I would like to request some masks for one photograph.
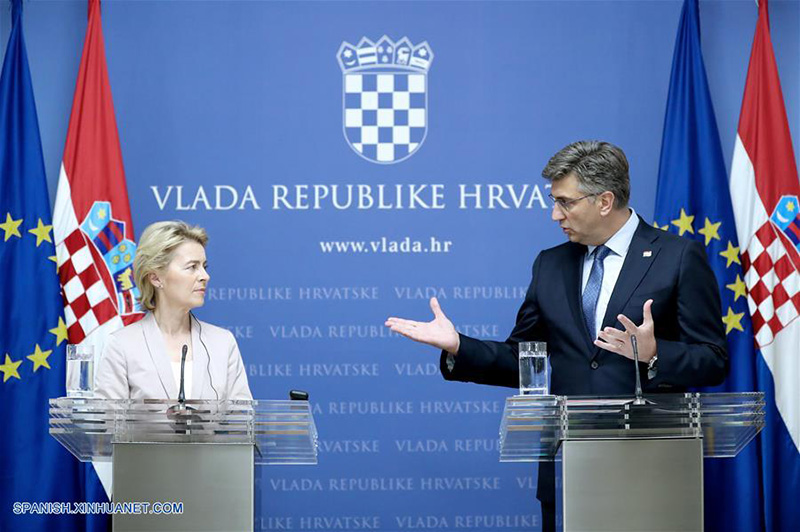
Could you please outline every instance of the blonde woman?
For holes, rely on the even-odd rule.
[[[182,355],[186,353],[184,380],[185,399],[214,399],[245,400],[252,399],[245,370],[237,343],[231,332],[199,320],[190,311],[203,305],[209,278],[205,249],[208,238],[204,229],[179,221],[155,222],[142,233],[134,262],[134,277],[141,294],[140,303],[147,312],[143,319],[111,334],[105,346],[95,379],[95,396],[112,399],[178,399]]]

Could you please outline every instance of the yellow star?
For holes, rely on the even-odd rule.
[[[56,267],[56,271],[58,271],[58,265],[57,256],[53,255],[54,256],[49,256],[48,259],[55,263]]]
[[[726,326],[726,335],[734,329],[736,329],[743,332],[743,328],[741,324],[741,320],[744,315],[744,312],[740,313],[734,313],[729,306],[727,315],[721,318],[723,322]]]
[[[795,210],[795,206],[794,202],[790,201],[787,204],[787,210],[791,212],[792,212]]]
[[[56,337],[57,346],[59,346],[61,342],[68,339],[68,335],[67,328],[63,319],[60,315],[59,320],[57,327],[49,330],[49,332],[55,335]]]
[[[106,215],[106,211],[104,208],[100,208],[99,210],[98,208],[97,214],[98,218],[103,219],[105,219]]]
[[[657,221],[653,221],[653,227],[660,229],[665,231],[668,230],[668,225],[660,226]]]
[[[4,384],[9,378],[14,377],[18,379],[22,379],[21,378],[18,372],[18,367],[22,364],[22,360],[14,362],[6,352],[5,357],[5,363],[0,366],[0,371],[4,373],[3,380]]]
[[[692,223],[694,219],[694,216],[688,216],[685,212],[683,208],[681,208],[680,218],[676,220],[672,220],[671,223],[679,228],[679,236],[683,236],[683,234],[688,231],[694,235],[694,230],[692,226]]]
[[[19,231],[19,227],[23,220],[24,219],[13,220],[9,213],[7,213],[5,223],[0,224],[0,229],[3,229],[5,233],[4,237],[4,241],[8,241],[11,236],[16,236],[21,238],[21,235]]]
[[[52,228],[52,225],[44,225],[41,219],[39,219],[37,227],[28,231],[36,236],[37,238],[36,246],[38,247],[43,241],[52,242],[49,233]]]
[[[738,264],[741,264],[739,257],[739,247],[733,245],[729,240],[727,250],[719,253],[722,256],[727,259],[726,268],[732,266],[730,265],[734,262]]]
[[[708,246],[711,240],[714,239],[721,240],[718,233],[721,222],[713,223],[712,224],[706,216],[705,220],[704,227],[697,232],[705,237],[705,245]]]
[[[734,292],[734,297],[735,297],[734,301],[738,300],[740,296],[746,296],[746,286],[745,284],[738,274],[734,283],[726,285],[726,288],[728,288]]]
[[[41,351],[40,347],[37,343],[35,346],[35,352],[26,357],[34,363],[33,371],[35,372],[39,367],[43,366],[47,368],[47,369],[51,369],[47,360],[52,351],[53,350]]]

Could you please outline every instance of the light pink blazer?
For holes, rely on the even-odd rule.
[[[169,358],[166,352],[164,340],[152,313],[148,312],[143,319],[111,334],[107,340],[95,378],[95,397],[111,399],[178,399],[178,392]],[[193,362],[186,364],[186,371],[192,371],[192,394],[185,399],[213,399],[246,400],[252,399],[243,362],[236,340],[230,331],[198,320],[191,315],[191,330]]]

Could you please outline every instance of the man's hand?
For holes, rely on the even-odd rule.
[[[446,316],[441,309],[437,299],[433,297],[430,301],[430,306],[435,318],[429,322],[421,322],[392,317],[388,318],[385,323],[391,330],[415,341],[430,345],[456,355],[460,345],[459,336],[453,324]]]
[[[636,326],[632,321],[622,314],[616,316],[626,329],[622,331],[615,328],[607,327],[599,332],[598,337],[594,342],[595,345],[604,349],[621,355],[633,360],[633,351],[630,340],[630,335],[635,335],[637,340],[639,361],[647,363],[656,355],[656,343],[654,335],[654,323],[651,311],[653,299],[645,301],[643,308],[643,322],[641,326]]]

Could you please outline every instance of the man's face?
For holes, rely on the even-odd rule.
[[[557,201],[553,208],[551,218],[558,223],[571,242],[587,245],[599,245],[597,241],[603,233],[605,219],[601,214],[601,202],[597,201],[597,196],[592,195],[588,196],[578,188],[579,180],[572,172],[565,177],[552,183],[551,188],[551,195],[566,205],[562,206]]]

